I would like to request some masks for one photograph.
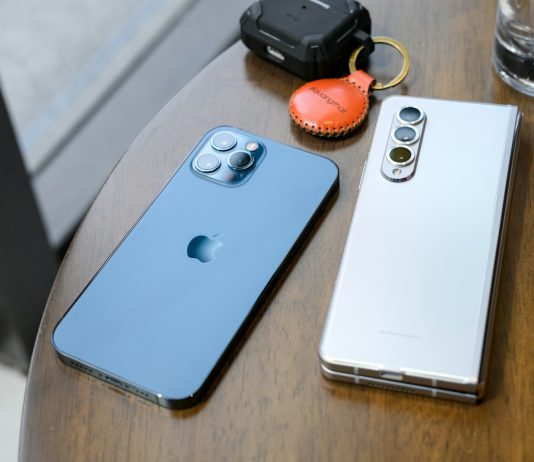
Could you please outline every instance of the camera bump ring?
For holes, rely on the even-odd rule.
[[[372,40],[375,44],[386,44],[396,49],[400,54],[403,59],[403,65],[401,70],[397,76],[393,78],[390,82],[386,83],[375,82],[371,88],[374,90],[384,90],[397,85],[404,80],[410,70],[411,62],[407,51],[403,44],[396,40],[388,37],[381,36],[377,37],[373,37]],[[362,45],[352,53],[349,60],[349,69],[351,74],[357,71],[356,62],[359,55],[364,48]]]

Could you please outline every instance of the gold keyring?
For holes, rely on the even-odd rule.
[[[375,44],[386,44],[391,46],[397,50],[401,55],[403,59],[403,66],[399,74],[388,83],[385,84],[376,82],[372,85],[372,90],[383,90],[397,85],[404,80],[410,70],[411,62],[406,48],[398,41],[388,37],[381,36],[377,37],[373,37],[372,40]],[[362,45],[352,53],[349,62],[349,67],[350,73],[354,73],[357,69],[356,66],[356,62],[359,55],[364,48]]]

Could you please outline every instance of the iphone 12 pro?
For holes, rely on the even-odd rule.
[[[327,377],[343,381],[471,402],[479,400],[484,395],[493,315],[497,298],[498,277],[514,168],[516,139],[521,116],[516,106],[436,100],[396,95],[383,102],[360,186],[359,195],[321,342],[320,353],[322,371]]]
[[[338,173],[336,165],[328,159],[231,127],[217,127],[206,134],[80,295],[53,331],[53,345],[64,362],[116,386],[167,407],[182,408],[194,405],[208,388],[274,285],[337,189]]]

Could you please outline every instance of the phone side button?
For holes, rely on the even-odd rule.
[[[359,183],[358,187],[358,191],[360,190],[362,182],[365,172],[367,164],[367,158],[366,160],[363,167],[362,172]]]

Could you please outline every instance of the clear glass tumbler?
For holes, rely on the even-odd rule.
[[[493,54],[493,60],[497,73],[510,86],[523,93],[534,96],[534,0],[499,0],[498,3]]]

